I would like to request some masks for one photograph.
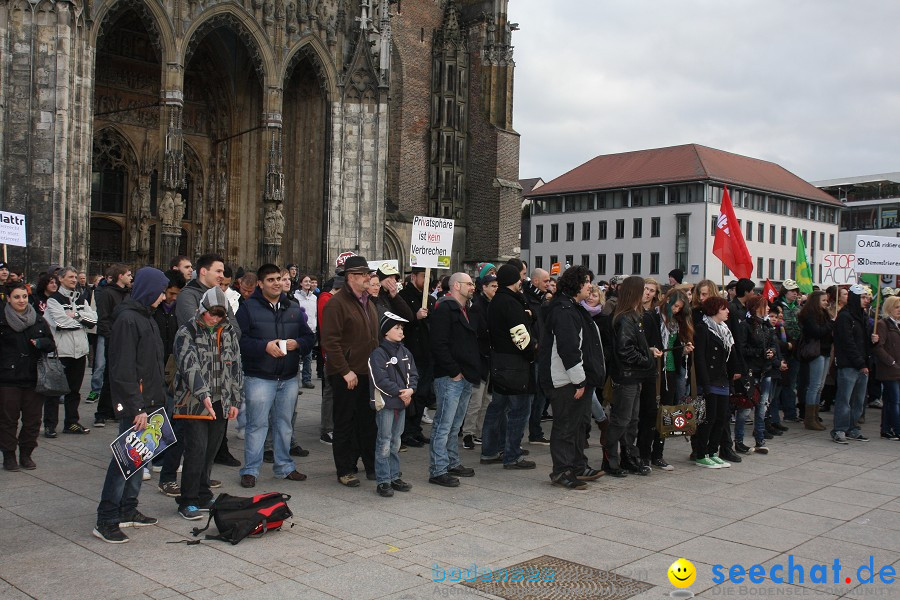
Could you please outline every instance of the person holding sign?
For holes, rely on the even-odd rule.
[[[114,409],[119,419],[119,434],[125,433],[132,428],[138,432],[147,426],[147,408],[165,405],[164,349],[158,327],[151,313],[164,299],[168,278],[160,271],[151,267],[143,267],[135,274],[131,295],[116,307],[110,337],[108,372],[111,388]],[[135,476],[125,479],[116,460],[111,458],[97,511],[97,522],[92,534],[103,541],[115,544],[129,542],[128,538],[119,527],[139,527],[157,524],[157,519],[145,516],[138,509],[138,497],[142,481],[141,477]]]

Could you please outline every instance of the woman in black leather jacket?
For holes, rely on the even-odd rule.
[[[759,402],[755,408],[753,434],[755,441],[755,452],[762,454],[768,454],[765,439],[765,416],[772,390],[772,374],[782,361],[775,336],[774,327],[767,321],[768,305],[765,296],[755,296],[746,301],[746,308],[750,316],[747,321],[748,333],[744,354],[750,373],[751,381],[747,384],[751,394],[753,385],[759,385]],[[742,453],[750,453],[750,448],[743,443],[746,419],[749,415],[750,408],[737,411],[734,431],[735,451]]]
[[[658,349],[649,347],[642,322],[642,300],[644,289],[644,281],[642,277],[632,276],[625,279],[618,289],[618,299],[612,322],[614,345],[614,368],[612,376],[613,404],[610,416],[610,423],[605,441],[603,470],[615,477],[623,477],[627,475],[625,467],[636,472],[640,472],[637,449],[635,445],[638,431],[639,401],[641,382],[653,376],[656,368],[655,359],[662,355]],[[619,442],[624,441],[624,456],[619,457]]]
[[[730,467],[730,463],[721,460],[712,449],[717,448],[730,414],[729,405],[730,382],[738,373],[737,349],[733,347],[734,341],[726,324],[729,312],[726,299],[714,295],[702,302],[702,308],[704,315],[694,334],[695,369],[698,385],[706,400],[706,420],[700,425],[694,438],[695,446],[695,464],[702,467],[711,468]]]

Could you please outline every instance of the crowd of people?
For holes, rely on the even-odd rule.
[[[299,273],[296,266],[261,265],[255,272],[233,271],[219,255],[175,256],[166,271],[115,264],[90,281],[77,268],[52,265],[31,284],[0,262],[0,443],[6,472],[38,468],[33,457],[42,424],[45,438],[58,437],[60,403],[64,406],[63,434],[86,435],[92,430],[81,423],[81,389],[89,361],[92,369],[87,403],[95,405],[94,429],[118,422],[119,433],[146,427],[148,413],[164,408],[179,441],[136,476],[125,480],[114,460],[107,469],[93,535],[109,543],[128,542],[122,528],[156,524],[137,509],[141,483],[159,472],[158,491],[175,499],[180,517],[200,520],[214,504],[213,464],[239,468],[240,486],[253,489],[266,462],[277,479],[305,481],[296,459],[310,454],[296,440],[297,397],[321,378],[320,442],[331,446],[337,482],[349,488],[361,487],[359,464],[382,498],[413,489],[401,476],[401,452],[428,446],[428,483],[451,488],[476,473],[465,458],[515,471],[537,468],[525,446],[549,446],[552,485],[578,491],[602,476],[622,477],[672,471],[657,424],[658,407],[703,397],[705,418],[691,438],[691,461],[700,468],[721,469],[741,462],[743,454],[768,454],[770,442],[799,422],[808,430],[827,431],[820,414],[833,411],[832,440],[839,444],[868,441],[860,429],[868,407],[881,408],[881,438],[900,441],[900,298],[887,288],[877,309],[872,306],[872,290],[859,283],[801,294],[796,281],[785,280],[776,299],[757,294],[753,280],[735,280],[721,290],[712,280],[683,284],[683,272],[673,270],[664,286],[650,278],[617,276],[600,282],[586,266],[569,266],[558,278],[515,259],[500,265],[481,263],[473,273],[457,272],[430,283],[422,267],[403,274],[388,261],[373,270],[362,256],[348,256],[320,287],[318,275]],[[56,356],[65,375],[67,392],[58,397],[38,394],[39,368]],[[244,444],[243,461],[232,455],[227,440],[228,422]],[[603,458],[592,466],[586,451],[595,424]]]

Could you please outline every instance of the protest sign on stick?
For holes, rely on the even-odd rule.
[[[427,307],[427,297],[429,290],[431,269],[449,269],[451,265],[451,255],[455,223],[453,219],[449,219],[421,216],[415,216],[413,221],[410,252],[410,267],[425,267],[425,284],[423,288],[423,299],[422,306]]]

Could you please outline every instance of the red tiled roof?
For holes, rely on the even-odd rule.
[[[711,180],[840,206],[841,202],[775,163],[719,150],[696,144],[685,145],[598,156],[540,187],[528,196],[535,197],[575,192],[704,180]]]

